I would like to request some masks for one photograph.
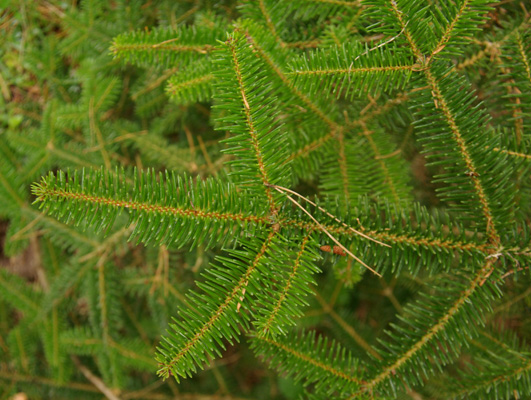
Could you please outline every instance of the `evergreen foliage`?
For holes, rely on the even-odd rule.
[[[3,240],[0,271],[0,394],[7,399],[22,391],[32,398],[169,398],[456,399],[522,399],[531,397],[531,363],[528,284],[531,255],[531,17],[523,2],[387,0],[205,1],[159,2],[82,0],[78,6],[57,2],[8,2],[0,21],[6,32],[0,40],[0,103],[0,224]]]

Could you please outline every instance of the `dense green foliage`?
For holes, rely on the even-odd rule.
[[[531,260],[531,15],[522,2],[388,0],[184,1],[85,0],[74,2],[9,0],[0,15],[0,103],[0,219],[4,229],[0,276],[0,398],[24,392],[31,398],[188,399],[212,398],[419,399],[521,399],[531,397],[531,337],[529,267]]]

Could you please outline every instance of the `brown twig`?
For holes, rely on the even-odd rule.
[[[112,390],[106,386],[104,382],[100,378],[96,376],[86,367],[82,364],[78,357],[74,356],[71,356],[74,363],[81,373],[103,394],[110,400],[120,400],[120,398],[114,394]]]

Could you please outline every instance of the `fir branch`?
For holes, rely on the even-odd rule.
[[[336,342],[329,343],[327,339],[320,336],[316,338],[316,333],[313,331],[306,334],[299,335],[291,333],[286,337],[273,338],[261,336],[253,337],[251,344],[255,352],[262,357],[273,367],[294,377],[295,380],[303,380],[305,385],[314,384],[317,392],[332,397],[340,396],[344,398],[357,390],[365,382],[359,376],[356,363],[351,355]]]
[[[267,8],[264,0],[259,0],[259,8],[266,22],[267,27],[271,33],[276,42],[282,45],[284,43],[278,34],[277,30],[273,22],[270,14]]]
[[[40,309],[39,304],[40,304],[41,294],[32,289],[28,286],[25,283],[21,278],[9,272],[4,268],[0,268],[0,286],[3,290],[0,290],[0,296],[15,307],[27,314],[30,319],[35,317],[39,313]]]
[[[474,31],[481,30],[480,26],[484,23],[487,13],[492,9],[489,1],[481,0],[465,0],[458,4],[447,3],[441,7],[434,8],[434,12],[436,16],[434,19],[436,25],[440,25],[436,29],[443,30],[440,38],[430,54],[429,59],[433,56],[454,55],[460,52],[460,50],[469,38],[473,37]],[[453,18],[449,16],[453,14]]]
[[[404,86],[416,68],[406,53],[401,49],[395,46],[380,48],[373,52],[364,52],[364,48],[357,43],[351,43],[325,51],[317,51],[310,53],[309,57],[302,57],[295,59],[291,62],[291,72],[287,73],[288,78],[291,78],[298,87],[313,96],[334,94],[338,97],[342,95],[351,99],[360,92],[371,92],[378,89],[384,91],[398,89]]]
[[[219,356],[220,352],[214,345],[224,348],[222,338],[231,341],[236,338],[240,329],[239,324],[247,326],[249,317],[236,305],[241,304],[246,292],[253,292],[258,282],[258,265],[263,262],[277,232],[271,231],[259,249],[250,248],[251,252],[233,252],[234,259],[221,259],[226,265],[233,267],[225,271],[219,268],[210,271],[210,280],[200,286],[205,294],[190,296],[195,309],[190,309],[181,313],[183,320],[170,325],[171,331],[161,344],[157,358],[160,363],[159,375],[167,379],[171,374],[176,378],[190,376],[192,371],[196,370],[196,365],[202,367],[209,357]],[[232,278],[220,280],[216,276]],[[213,303],[204,302],[207,298]]]
[[[431,58],[425,58],[419,48],[417,39],[408,29],[404,14],[398,7],[397,3],[393,1],[391,3],[394,16],[399,22],[410,46],[419,64],[424,65],[423,72],[430,88],[436,111],[441,112],[455,144],[458,152],[463,161],[466,175],[470,180],[470,185],[475,194],[485,221],[485,227],[489,242],[494,246],[500,245],[500,238],[496,226],[495,220],[502,222],[501,214],[506,210],[505,206],[498,205],[496,210],[498,215],[493,214],[492,206],[497,195],[493,193],[492,187],[488,193],[479,174],[486,173],[489,169],[488,161],[483,158],[487,155],[478,151],[477,135],[467,134],[468,138],[464,136],[467,132],[467,128],[459,126],[463,124],[470,124],[470,122],[459,121],[460,117],[459,108],[469,105],[471,96],[453,94],[453,96],[448,93],[449,86],[451,85],[447,70],[443,65],[430,66]],[[440,134],[438,140],[430,143],[431,148],[438,149],[438,143],[445,141]],[[466,201],[459,192],[452,195],[451,188],[448,188],[448,195],[456,197],[462,202]],[[478,112],[474,120],[484,125],[484,116]],[[467,114],[467,120],[471,121],[471,116]],[[478,171],[478,164],[482,170]],[[429,119],[428,115],[425,120]],[[434,128],[430,127],[430,131]]]
[[[395,385],[387,382],[395,380],[394,376],[399,370],[405,373],[400,375],[404,380],[406,385],[421,379],[417,372],[417,366],[423,363],[422,359],[426,357],[432,358],[431,364],[443,365],[457,352],[456,348],[460,342],[457,338],[464,335],[470,337],[475,335],[474,326],[483,321],[469,321],[467,326],[460,318],[468,318],[462,314],[477,316],[481,318],[485,308],[489,304],[486,300],[496,294],[496,288],[483,285],[494,269],[495,260],[489,258],[480,269],[473,275],[472,279],[461,288],[454,283],[454,289],[449,289],[457,297],[445,305],[446,301],[436,300],[431,304],[427,301],[411,310],[411,315],[416,321],[410,320],[407,328],[394,327],[397,332],[391,336],[396,338],[396,334],[402,335],[409,332],[411,339],[405,348],[403,343],[399,345],[397,356],[384,364],[382,368],[365,383],[360,391],[349,398],[353,399],[363,393],[371,393],[381,385]],[[436,340],[443,346],[438,355],[426,348],[431,342]],[[431,325],[429,321],[418,321],[419,312],[426,317],[436,318]],[[424,374],[428,375],[431,371],[424,369]],[[393,352],[393,345],[388,345],[389,349]],[[440,312],[436,309],[444,307]],[[479,300],[482,296],[484,301]],[[475,297],[474,302],[471,297]]]
[[[6,40],[22,36],[24,45],[1,71],[0,86],[8,102],[0,127],[0,229],[8,224],[4,248],[11,265],[38,251],[39,282],[50,281],[43,294],[29,282],[0,269],[0,352],[9,366],[25,375],[0,373],[0,378],[31,393],[32,380],[70,397],[87,388],[72,381],[76,369],[68,353],[90,358],[99,384],[125,398],[146,396],[163,399],[181,393],[172,378],[165,389],[154,393],[152,346],[159,330],[169,326],[156,355],[160,376],[188,378],[210,363],[221,393],[262,393],[260,386],[235,388],[219,368],[239,357],[239,353],[222,362],[213,361],[246,332],[257,355],[302,385],[299,395],[311,398],[389,398],[429,394],[436,398],[524,397],[531,392],[531,366],[523,325],[505,324],[500,334],[485,334],[482,327],[522,314],[527,286],[513,277],[528,276],[531,256],[529,162],[530,90],[529,13],[508,1],[489,14],[487,0],[459,0],[434,4],[416,0],[317,0],[224,2],[223,8],[176,2],[145,8],[138,2],[120,2],[110,6],[100,0],[87,0],[65,14],[53,5],[27,9],[21,25],[16,7],[7,6]],[[360,344],[361,367],[347,349],[312,333],[297,335],[287,331],[291,325],[310,325]],[[372,278],[349,293],[341,287],[359,282],[366,271],[345,254],[396,277],[389,286],[374,289]],[[316,308],[299,318],[317,277],[324,284]],[[28,202],[27,185],[49,170],[57,171],[32,186],[37,204],[50,215],[41,217]],[[115,165],[176,169],[175,174],[149,171],[127,175]],[[187,283],[215,257],[194,290],[183,296]],[[133,63],[124,69],[103,53],[112,37],[114,57]],[[219,141],[211,128],[226,131],[226,155],[218,156]],[[341,316],[358,303],[356,331]],[[103,165],[107,171],[60,172],[66,168]],[[487,319],[506,285],[503,304]],[[162,248],[127,244],[127,237]],[[379,350],[368,338],[379,339],[390,325]],[[55,26],[49,32],[40,14],[51,18]],[[316,274],[332,260],[331,273]],[[180,316],[169,323],[174,307],[179,306]],[[176,248],[187,244],[197,249],[183,252]],[[40,377],[45,368],[55,381]],[[184,169],[195,177],[176,177]],[[438,205],[433,188],[446,203]],[[200,180],[208,172],[217,179]],[[428,207],[411,201],[414,196]]]
[[[233,61],[235,73],[239,84],[239,88],[243,104],[250,136],[251,140],[251,144],[256,158],[261,176],[262,183],[266,186],[266,193],[270,208],[274,213],[276,209],[275,202],[268,186],[270,185],[268,175],[266,171],[259,143],[255,125],[252,118],[249,103],[247,99],[247,95],[243,80],[241,68],[241,62],[238,58],[237,52],[232,40],[229,38],[228,43]]]
[[[401,212],[392,211],[389,207],[378,207],[377,210],[385,216],[382,223],[377,218],[368,218],[367,215],[371,215],[370,206],[366,203],[357,204],[360,209],[356,223],[360,226],[359,231],[372,240],[389,245],[392,249],[399,248],[403,245],[430,249],[434,251],[440,251],[444,253],[455,250],[464,254],[470,252],[487,255],[487,245],[470,240],[464,240],[458,237],[463,235],[458,233],[455,238],[441,235],[441,230],[450,230],[454,229],[464,233],[464,228],[451,224],[441,228],[446,223],[438,218],[431,222],[440,231],[430,233],[424,229],[419,229],[424,220],[428,220],[435,217],[429,215],[425,210],[419,207],[414,210],[415,218],[405,219]],[[286,217],[278,222],[284,227],[295,226],[306,231],[319,231],[319,226],[314,222],[306,221],[301,218]],[[322,225],[326,230],[334,234],[349,238],[357,237],[359,233],[344,226],[329,222]],[[396,220],[401,221],[404,227],[398,227],[392,222]],[[366,219],[366,223],[360,222]]]
[[[414,56],[416,60],[423,60],[424,47],[431,49],[435,38],[431,29],[427,28],[427,6],[421,2],[415,1],[401,2],[400,6],[396,0],[367,0],[364,5],[370,6],[366,10],[367,18],[376,22],[369,28],[377,32],[381,32],[387,35],[394,36],[398,29],[402,32],[410,51]]]
[[[178,104],[189,104],[208,100],[212,97],[214,74],[213,76],[211,62],[202,61],[194,63],[171,76],[166,87],[166,92],[170,97],[171,100]]]
[[[287,163],[301,157],[307,157],[312,152],[320,148],[330,140],[337,137],[337,130],[333,129],[324,135],[307,144],[303,147],[298,149],[291,154],[290,154],[285,163]]]
[[[63,219],[67,222],[74,220],[79,224],[82,220],[88,225],[96,226],[96,230],[109,230],[121,209],[127,209],[131,214],[130,224],[136,224],[132,236],[146,242],[156,239],[165,243],[178,242],[182,245],[183,241],[190,240],[196,242],[208,232],[216,232],[220,240],[225,229],[238,231],[244,224],[264,224],[268,222],[267,218],[240,211],[234,191],[222,185],[217,185],[212,181],[194,184],[187,178],[183,179],[167,172],[163,181],[162,175],[156,176],[154,172],[138,172],[133,185],[126,184],[124,172],[112,174],[100,169],[100,171],[84,171],[79,175],[76,171],[71,178],[60,171],[57,176],[51,174],[40,183],[33,186],[33,191],[41,205],[48,212]],[[181,225],[181,229],[171,229],[178,221]],[[214,202],[214,192],[217,196]]]
[[[227,38],[224,51],[220,52],[217,61],[219,67],[216,73],[217,80],[220,84],[216,90],[216,96],[219,102],[218,107],[226,110],[234,115],[221,120],[230,126],[218,128],[231,130],[236,135],[224,141],[231,146],[227,151],[239,157],[230,163],[238,169],[237,179],[246,183],[248,188],[264,194],[271,213],[276,215],[278,206],[269,185],[288,182],[289,177],[281,166],[279,161],[285,158],[284,132],[276,117],[279,111],[275,106],[272,88],[267,82],[268,77],[262,69],[260,60],[254,56],[252,46],[247,41],[245,35],[237,32]],[[261,185],[248,185],[257,175],[260,179]]]
[[[288,76],[290,72],[285,72],[282,61],[286,62],[287,56],[283,50],[277,46],[270,46],[266,47],[267,40],[257,27],[251,24],[242,24],[247,39],[258,54],[271,69],[281,82],[284,87],[288,89],[292,96],[299,101],[321,120],[329,126],[333,130],[337,130],[340,126],[330,118],[328,110],[324,109],[316,102],[301,91]],[[289,102],[286,99],[285,104]]]
[[[531,160],[531,155],[529,154],[525,154],[520,152],[503,149],[495,147],[495,148],[491,149],[494,151],[500,152],[508,155],[522,159],[527,161],[530,160]]]
[[[529,380],[531,373],[531,362],[529,348],[520,344],[518,339],[513,335],[506,333],[495,333],[481,332],[479,338],[470,342],[471,354],[475,360],[474,364],[468,364],[464,370],[459,371],[459,380],[452,382],[442,382],[448,384],[445,390],[446,395],[456,398],[479,399],[494,395],[497,399],[511,396],[524,396],[531,391]]]
[[[431,69],[425,69],[425,75],[430,86],[432,95],[434,99],[435,108],[441,111],[450,130],[459,152],[464,162],[465,167],[472,186],[477,196],[484,217],[486,222],[486,233],[491,244],[496,245],[500,244],[500,238],[494,220],[490,197],[487,193],[479,174],[485,172],[478,170],[477,164],[479,160],[474,160],[474,156],[478,156],[472,154],[470,149],[471,145],[467,143],[463,133],[463,129],[459,127],[459,122],[456,117],[456,110],[452,110],[446,98],[443,94],[441,88],[441,84],[438,78],[432,73]],[[476,145],[475,142],[472,146]]]
[[[111,51],[114,56],[139,65],[145,66],[149,65],[158,67],[162,66],[168,68],[174,67],[180,63],[186,64],[199,59],[212,52],[217,40],[222,39],[223,31],[220,26],[195,26],[193,27],[181,27],[176,30],[169,28],[159,28],[149,32],[139,31],[120,35],[115,38],[111,47]]]
[[[286,325],[293,325],[297,317],[302,315],[300,307],[307,305],[304,299],[311,291],[309,285],[314,283],[312,275],[320,271],[315,265],[316,254],[306,248],[311,247],[310,234],[307,234],[302,240],[300,247],[294,255],[295,260],[290,260],[292,265],[286,272],[278,273],[278,270],[271,278],[279,281],[279,285],[274,285],[271,289],[272,293],[268,290],[264,290],[258,296],[259,307],[257,320],[253,324],[258,336],[274,336],[284,332]],[[289,250],[280,252],[277,263],[281,264],[286,258],[286,253],[292,251]],[[271,272],[263,270],[262,275],[267,276]]]

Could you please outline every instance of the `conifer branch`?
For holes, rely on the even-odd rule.
[[[372,136],[373,132],[369,131],[365,123],[361,123],[362,130],[363,136],[369,144],[374,154],[373,158],[378,164],[384,176],[384,182],[389,186],[394,200],[397,205],[401,202],[394,180],[391,175],[390,172],[378,147]]]
[[[471,154],[469,147],[457,122],[455,116],[442,92],[439,79],[435,76],[430,65],[432,59],[424,57],[410,31],[408,30],[407,23],[404,18],[404,13],[398,9],[397,1],[391,0],[391,6],[397,19],[400,23],[409,44],[419,64],[424,65],[423,72],[430,87],[436,109],[440,109],[452,134],[454,140],[456,144],[467,169],[467,176],[470,178],[472,186],[475,191],[486,222],[486,232],[489,242],[495,246],[499,245],[500,241],[500,237],[497,231],[494,221],[494,217],[489,202],[489,198],[481,181],[479,171],[477,170],[476,163]]]
[[[306,235],[303,239],[290,272],[282,288],[279,289],[280,294],[274,303],[272,309],[266,313],[265,321],[258,321],[258,326],[259,328],[257,334],[260,337],[269,335],[281,326],[279,322],[281,309],[286,307],[293,309],[297,302],[296,299],[290,298],[290,293],[293,289],[300,290],[297,286],[306,285],[307,277],[299,270],[306,268],[303,264],[303,254],[305,253],[306,247],[310,239],[310,234]],[[299,282],[301,274],[303,277],[303,282]],[[300,297],[299,293],[296,297]]]
[[[186,178],[182,179],[167,173],[164,181],[161,174],[158,180],[153,172],[141,173],[133,185],[125,184],[124,174],[114,174],[101,171],[84,172],[80,175],[76,173],[67,178],[61,170],[56,178],[52,173],[32,188],[38,202],[52,214],[61,217],[65,216],[67,222],[73,219],[79,224],[84,218],[87,225],[99,224],[100,228],[109,229],[121,210],[127,209],[131,215],[130,224],[135,224],[135,229],[132,235],[145,242],[153,240],[155,235],[161,241],[186,240],[192,236],[194,241],[203,236],[211,229],[211,233],[222,235],[223,229],[239,230],[246,224],[269,224],[268,218],[254,213],[241,212],[235,198],[236,193],[210,181],[194,184]],[[180,221],[182,230],[170,228]],[[195,193],[197,204],[191,202]],[[216,193],[217,197],[215,203],[212,196]],[[144,230],[150,225],[149,234]],[[70,209],[74,214],[65,212]],[[166,187],[166,192],[160,189]],[[209,205],[217,204],[214,208]]]
[[[458,297],[450,306],[426,332],[411,346],[388,365],[383,368],[378,374],[369,380],[362,386],[362,390],[349,398],[354,399],[363,393],[371,393],[376,387],[392,377],[401,368],[411,360],[415,358],[416,354],[419,352],[433,340],[438,337],[441,338],[441,334],[447,327],[452,320],[461,311],[463,307],[476,292],[484,289],[480,288],[493,271],[495,260],[489,258],[483,266],[476,273],[472,280],[468,281],[468,286],[461,291]]]
[[[250,215],[227,213],[213,212],[200,210],[193,207],[185,208],[172,207],[126,200],[108,198],[96,196],[59,189],[52,189],[44,185],[42,186],[35,186],[34,192],[37,197],[37,201],[43,202],[52,199],[58,200],[63,199],[70,199],[78,202],[90,204],[99,204],[116,208],[123,208],[144,211],[150,213],[154,213],[185,217],[192,217],[204,219],[215,219],[248,222],[263,223],[267,222],[267,218]]]
[[[408,27],[408,22],[404,18],[404,14],[398,7],[397,0],[391,0],[387,3],[389,3],[400,26],[402,32],[404,32],[404,35],[414,55],[417,60],[423,60],[424,58],[422,53],[413,37],[412,33]]]
[[[267,65],[269,65],[272,70],[278,77],[289,91],[307,107],[320,119],[328,125],[333,130],[337,130],[338,126],[324,111],[305,94],[298,89],[292,81],[288,78],[289,72],[284,72],[282,68],[274,61],[271,55],[267,53],[267,52],[253,36],[248,29],[245,33],[247,38],[252,44],[253,48],[257,51]]]
[[[298,158],[302,157],[306,157],[312,152],[318,149],[330,140],[337,137],[337,133],[336,129],[332,129],[331,131],[308,144],[301,148],[290,154],[285,163],[287,163]]]
[[[523,153],[505,149],[503,149],[495,147],[492,150],[503,153],[508,155],[526,160],[531,160],[531,155]]]
[[[288,76],[297,77],[311,75],[309,76],[331,75],[335,75],[341,78],[343,76],[354,76],[357,74],[364,74],[379,73],[403,71],[407,71],[411,72],[415,70],[415,65],[399,65],[393,66],[371,67],[359,67],[331,69],[311,70],[301,71],[297,71],[287,72]]]
[[[318,360],[314,359],[311,355],[305,354],[301,352],[287,346],[274,339],[262,336],[258,336],[256,340],[265,342],[273,347],[286,353],[306,363],[308,363],[320,369],[329,374],[334,375],[338,378],[357,384],[362,384],[363,381],[361,381],[335,368],[331,365],[328,365]]]
[[[274,338],[261,336],[252,338],[251,344],[256,354],[264,358],[266,362],[280,371],[285,372],[292,376],[297,380],[303,380],[305,385],[312,384],[315,388],[316,392],[327,397],[335,397],[344,398],[357,391],[364,382],[359,373],[357,364],[349,353],[335,342],[329,343],[327,339],[320,336],[316,337],[315,331],[299,335],[290,333],[285,337]]]
[[[451,39],[456,33],[456,26],[461,21],[459,20],[468,17],[466,14],[467,8],[471,7],[470,6],[470,0],[466,0],[462,2],[459,8],[455,14],[454,18],[447,24],[446,28],[441,37],[437,43],[434,47],[433,50],[428,58],[430,58],[435,55],[441,52]]]
[[[165,349],[159,348],[159,352],[162,353],[159,360],[161,364],[158,373],[161,376],[166,379],[172,374],[177,380],[179,376],[186,376],[193,367],[192,362],[198,364],[205,359],[203,353],[213,354],[211,350],[201,349],[201,346],[212,346],[208,343],[202,344],[206,336],[217,335],[221,333],[211,333],[219,322],[221,318],[227,318],[226,314],[238,299],[241,301],[249,284],[249,282],[262,259],[265,255],[276,233],[272,229],[251,262],[246,268],[244,273],[221,301],[216,309],[212,311],[200,328],[197,332],[187,332],[187,334],[192,333],[192,336],[184,340],[176,350],[171,341],[167,339],[170,348]],[[236,321],[231,321],[228,325],[234,325]],[[174,330],[178,331],[178,327],[174,326]]]
[[[517,34],[516,41],[517,41],[518,51],[522,61],[525,67],[525,74],[530,85],[531,85],[531,72],[530,61],[527,56],[526,52],[524,48],[524,44],[522,38],[520,34]]]
[[[338,162],[342,180],[343,191],[345,198],[348,204],[350,201],[350,197],[348,187],[348,179],[347,162],[345,152],[345,143],[343,130],[341,129],[338,133],[338,143],[339,147],[338,156]]]
[[[136,64],[172,68],[179,64],[187,64],[212,52],[216,43],[223,35],[223,28],[216,26],[207,26],[181,27],[176,30],[165,28],[160,28],[149,31],[140,31],[122,34],[114,38],[110,51],[115,57],[119,57]]]
[[[239,57],[238,56],[233,38],[229,38],[227,41],[227,45],[231,54],[235,72],[237,79],[246,117],[246,121],[248,126],[248,131],[251,138],[251,143],[261,176],[261,180],[264,185],[269,204],[270,209],[274,215],[277,208],[269,187],[270,184],[267,171],[266,170],[262,154],[262,150],[259,143],[257,129],[253,120],[246,90],[243,80]]]
[[[496,246],[500,244],[500,238],[494,223],[493,216],[487,195],[479,177],[480,175],[473,160],[465,140],[453,114],[446,100],[441,91],[438,81],[430,69],[426,69],[424,72],[431,89],[432,94],[437,108],[440,108],[446,120],[465,163],[469,177],[476,192],[480,202],[483,214],[486,220],[486,232],[490,243]]]
[[[284,45],[284,43],[278,34],[270,15],[268,11],[265,3],[264,0],[259,0],[259,8],[266,22],[267,27],[271,33],[276,42],[280,44],[280,45]]]
[[[66,12],[48,4],[20,18],[15,6],[7,5],[6,43],[22,36],[24,44],[1,72],[0,87],[7,109],[0,121],[0,264],[0,314],[0,351],[15,374],[0,373],[0,379],[24,388],[34,383],[51,386],[72,397],[79,390],[96,393],[98,388],[72,381],[78,355],[93,359],[95,381],[112,397],[165,399],[182,392],[175,384],[208,368],[218,381],[220,395],[183,394],[185,398],[224,397],[261,388],[223,379],[223,366],[234,362],[247,347],[238,347],[225,361],[216,361],[245,333],[255,354],[281,373],[301,383],[299,396],[314,398],[373,398],[430,393],[438,399],[457,396],[478,400],[491,396],[524,398],[531,390],[530,349],[520,341],[526,330],[517,324],[504,324],[498,332],[482,332],[502,320],[520,316],[528,288],[517,277],[528,275],[531,256],[529,153],[531,55],[528,44],[531,13],[510,0],[497,9],[486,0],[456,0],[436,3],[410,0],[298,0],[290,2],[240,0],[213,7],[196,0],[144,7],[139,3],[83,0]],[[361,284],[367,264],[382,274],[394,274],[392,285],[376,290],[381,301],[356,301],[373,296],[373,284]],[[324,330],[345,335],[364,357],[362,365],[346,348],[315,333]],[[28,276],[36,274],[43,292],[30,279],[8,271],[26,265]],[[165,390],[155,392],[154,367],[168,381]],[[342,313],[351,313],[354,300],[359,321],[351,325]],[[314,332],[297,334],[289,328],[314,325]],[[55,27],[50,37],[43,17],[51,17]],[[106,168],[65,173],[69,167]],[[315,293],[317,308],[303,312]],[[119,168],[134,165],[142,172],[127,173]],[[358,285],[354,294],[342,290],[344,285]],[[28,378],[46,367],[46,377]],[[197,288],[182,294],[195,277]],[[147,385],[129,391],[132,381]],[[250,373],[263,375],[257,364]],[[157,331],[168,327],[161,340]],[[185,386],[194,390],[194,379]]]
[[[364,230],[369,237],[379,242],[395,244],[405,244],[418,247],[423,247],[445,251],[448,250],[456,250],[462,252],[471,252],[484,253],[488,250],[486,245],[473,242],[466,242],[455,240],[444,240],[436,238],[431,238],[426,236],[422,237],[414,235],[402,234],[402,235],[389,232],[386,228],[379,230]],[[287,218],[280,221],[281,225],[286,227],[293,226],[309,231],[320,231],[319,226],[314,222],[303,221],[299,219]],[[324,225],[325,229],[332,233],[349,237],[357,235],[346,228],[333,225]]]

